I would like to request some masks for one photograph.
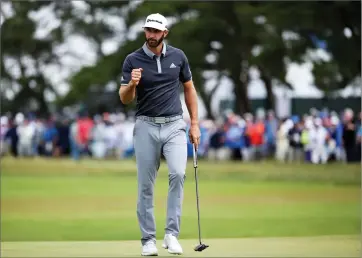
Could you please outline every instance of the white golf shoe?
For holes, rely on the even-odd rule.
[[[142,256],[158,256],[158,252],[155,242],[151,240],[147,241],[142,247]]]
[[[177,254],[181,255],[183,252],[182,248],[178,241],[176,237],[171,234],[166,234],[164,238],[164,241],[162,245],[163,248],[167,249],[170,254]]]

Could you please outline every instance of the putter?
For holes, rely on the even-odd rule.
[[[196,191],[197,208],[198,220],[198,226],[199,244],[193,249],[198,252],[201,252],[210,246],[207,245],[202,243],[201,239],[201,235],[200,218],[199,199],[198,189],[198,185],[197,168],[198,166],[197,161],[197,153],[195,145],[193,147],[193,163],[195,171],[195,175]]]

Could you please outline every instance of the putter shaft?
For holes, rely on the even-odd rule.
[[[199,200],[198,184],[197,167],[197,153],[194,145],[193,147],[193,158],[194,162],[195,176],[196,194],[197,207],[198,221],[198,225],[199,241],[200,245],[202,244],[201,241],[201,234],[200,217]]]

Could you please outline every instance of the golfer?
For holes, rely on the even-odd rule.
[[[180,221],[183,198],[183,188],[187,158],[187,144],[186,129],[187,125],[183,119],[179,91],[180,83],[184,89],[185,100],[191,121],[189,136],[191,143],[198,147],[200,139],[200,132],[198,122],[198,113],[197,94],[193,84],[191,73],[187,58],[182,50],[165,44],[163,39],[168,35],[167,22],[165,17],[158,13],[147,16],[144,27],[146,41],[142,47],[126,57],[123,65],[121,86],[119,92],[121,101],[125,104],[132,102],[137,94],[137,102],[136,121],[134,129],[134,144],[137,167],[138,187],[137,215],[142,237],[142,256],[155,256],[159,254],[156,245],[156,229],[154,213],[154,189],[155,181],[160,164],[161,154],[165,157],[167,163],[169,176],[169,185],[167,205],[167,216],[163,246],[170,254],[182,254],[182,248],[177,240],[180,230]]]

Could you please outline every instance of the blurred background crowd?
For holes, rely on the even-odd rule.
[[[257,160],[276,159],[282,162],[351,162],[360,160],[361,130],[361,1],[306,1],[292,2],[254,1],[174,1],[171,6],[167,0],[158,2],[138,0],[122,1],[5,1],[1,5],[1,42],[2,46],[1,65],[1,155],[60,157],[68,156],[78,160],[83,157],[120,159],[133,157],[133,135],[135,102],[126,106],[121,103],[118,94],[123,63],[127,55],[142,46],[145,41],[142,25],[147,15],[160,12],[168,19],[170,32],[165,39],[166,43],[183,50],[188,58],[200,104],[199,112],[202,136],[199,157],[212,160]],[[182,89],[179,90],[186,121],[187,116]]]
[[[268,159],[275,159],[281,162],[310,162],[316,164],[321,164],[329,162],[356,162],[361,161],[361,142],[362,136],[361,113],[356,114],[350,109],[346,109],[339,114],[333,111],[312,109],[309,113],[300,117],[296,115],[284,118],[277,118],[273,111],[266,112],[260,108],[255,114],[247,113],[242,117],[228,110],[216,120],[205,119],[200,122],[201,136],[201,143],[198,150],[199,157],[212,160],[262,161]],[[76,160],[83,157],[99,159],[124,159],[133,157],[133,130],[135,122],[135,117],[131,115],[127,116],[123,113],[103,113],[91,117],[85,112],[80,112],[77,118],[71,119],[65,116],[55,115],[46,119],[37,117],[32,114],[26,114],[18,113],[14,116],[1,116],[1,155],[11,155],[15,157],[34,157],[38,156],[53,157],[62,157],[69,156]],[[192,146],[188,140],[188,151],[190,158],[192,155]]]

